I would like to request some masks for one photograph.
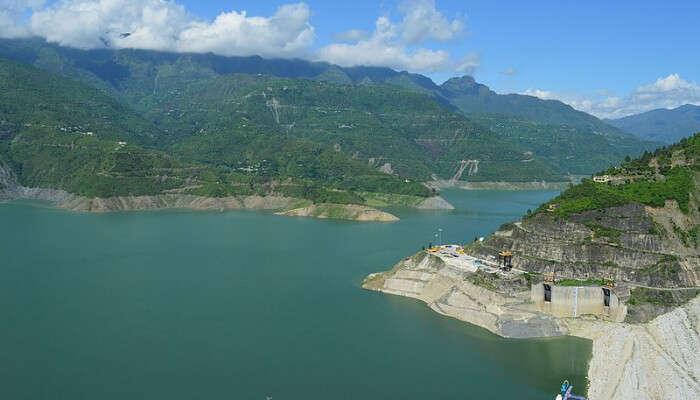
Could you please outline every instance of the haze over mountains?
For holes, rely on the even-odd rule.
[[[437,179],[450,180],[530,182],[535,181],[566,182],[570,175],[587,175],[614,165],[628,155],[633,156],[659,146],[657,142],[645,141],[563,103],[529,96],[497,94],[468,76],[453,78],[438,86],[426,76],[377,67],[343,67],[300,60],[269,60],[258,57],[225,57],[208,54],[179,54],[139,50],[81,50],[59,46],[36,39],[0,40],[0,56],[68,78],[51,108],[73,110],[77,101],[112,103],[121,110],[116,114],[93,113],[99,124],[83,118],[81,124],[69,123],[66,116],[54,111],[40,138],[55,145],[63,129],[74,125],[89,126],[96,140],[123,140],[140,147],[139,152],[160,152],[182,167],[178,172],[206,169],[206,174],[179,176],[169,188],[196,186],[199,195],[220,195],[238,193],[245,181],[251,184],[248,192],[270,193],[270,182],[291,179],[298,185],[314,182],[324,187],[322,199],[330,193],[347,192],[346,198],[335,194],[336,201],[362,203],[363,199],[349,193],[378,192],[425,196],[429,194],[413,182]],[[30,68],[22,72],[33,78],[11,84],[31,86],[24,107],[35,121],[43,121],[41,85],[35,82],[58,80]],[[26,116],[14,120],[2,118],[14,131],[6,139],[37,137]],[[35,168],[36,157],[21,157],[6,144],[19,171]],[[65,179],[37,182],[29,179],[23,183],[67,187]],[[148,162],[130,171],[131,177],[147,178]],[[105,169],[96,165],[88,174],[105,177]],[[166,190],[159,184],[135,193]],[[6,68],[24,69],[20,64],[5,64]],[[42,154],[43,168],[52,157]],[[298,196],[319,198],[318,192]],[[97,128],[107,120],[110,129]],[[99,195],[116,194],[97,191],[87,191]]]
[[[700,131],[700,106],[687,104],[673,109],[658,109],[617,119],[605,120],[605,122],[631,133],[642,139],[662,142],[667,144],[675,142],[696,132]]]

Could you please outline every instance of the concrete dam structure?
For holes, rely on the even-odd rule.
[[[575,318],[585,315],[594,315],[613,322],[623,322],[627,313],[627,308],[617,297],[612,288],[595,286],[558,286],[552,283],[543,282],[538,284],[533,284],[531,290],[531,300],[539,311],[561,318]]]

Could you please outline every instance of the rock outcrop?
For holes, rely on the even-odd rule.
[[[71,200],[74,196],[63,190],[36,188],[31,188],[25,187],[19,184],[16,176],[12,169],[8,166],[0,159],[0,200],[9,200],[23,198],[50,201],[54,203],[60,203]]]
[[[636,203],[631,203],[623,206],[585,212],[571,216],[567,219],[559,219],[547,213],[539,213],[521,221],[505,225],[485,240],[469,247],[469,253],[478,257],[492,256],[503,250],[510,250],[514,252],[513,264],[526,271],[538,273],[552,272],[558,277],[584,280],[611,277],[617,281],[646,286],[675,288],[680,287],[692,287],[700,285],[700,271],[696,268],[700,263],[700,253],[697,248],[684,245],[675,235],[672,229],[661,228],[661,217],[670,214]]]
[[[442,261],[439,257],[423,252],[400,261],[391,271],[369,275],[362,284],[364,288],[423,300],[429,307],[437,312],[483,327],[500,336],[518,338],[559,336],[568,334],[567,326],[555,318],[536,311],[530,301],[530,291],[525,282],[520,280],[512,282],[486,282],[484,277],[463,271]],[[498,284],[502,290],[491,290]]]
[[[349,204],[316,204],[308,206],[294,209],[277,213],[278,215],[300,217],[311,217],[325,219],[339,219],[359,221],[384,222],[390,222],[400,220],[397,217],[389,213],[365,206]]]
[[[418,209],[429,210],[453,210],[454,206],[452,205],[440,196],[433,196],[421,201],[417,206]]]
[[[686,304],[645,324],[621,324],[588,322],[571,325],[572,335],[593,339],[593,352],[588,371],[589,385],[588,400],[627,399],[691,400],[700,398],[700,298],[696,298]]]

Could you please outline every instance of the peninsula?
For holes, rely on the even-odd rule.
[[[570,335],[593,339],[593,356],[589,366],[589,399],[637,398],[691,399],[700,396],[700,297],[700,256],[697,233],[700,225],[699,177],[700,133],[692,137],[606,171],[569,189],[516,222],[506,224],[487,238],[464,245],[451,245],[427,249],[402,260],[389,271],[368,275],[363,284],[363,288],[420,299],[435,311],[485,328],[501,336],[519,338]],[[610,364],[625,367],[609,369]]]

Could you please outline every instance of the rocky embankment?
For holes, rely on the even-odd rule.
[[[258,209],[263,210],[273,210],[294,207],[304,203],[301,199],[273,196],[243,196],[221,197],[216,198],[181,194],[163,194],[150,196],[126,196],[106,198],[97,198],[75,197],[60,203],[59,207],[75,211],[98,212],[145,210],[176,208],[200,210]]]
[[[279,215],[298,217],[311,217],[323,219],[341,219],[358,221],[381,222],[390,222],[400,220],[397,217],[389,213],[370,207],[358,205],[347,204],[343,205],[339,204],[314,204],[305,207],[297,208],[276,213]]]
[[[692,400],[700,398],[700,298],[697,297],[687,303],[644,324],[620,324],[597,322],[571,323],[571,334],[593,340],[593,352],[588,371],[589,385],[588,400],[619,399],[643,399]]]
[[[438,257],[426,252],[421,252],[399,262],[392,270],[369,275],[363,283],[363,288],[419,299],[435,311],[485,328],[504,337],[525,338],[570,335],[591,339],[593,343],[593,354],[588,374],[590,384],[588,394],[590,400],[617,399],[700,399],[700,340],[698,334],[700,323],[700,298],[696,298],[685,304],[644,324],[615,323],[602,321],[593,317],[577,318],[558,318],[536,311],[530,300],[529,280],[523,275],[516,275],[511,278],[501,278],[489,274],[463,272],[448,265]]]
[[[248,209],[253,210],[281,210],[277,215],[341,219],[361,221],[378,221],[385,222],[398,220],[396,216],[371,207],[357,205],[323,204],[311,205],[309,200],[278,196],[251,196],[207,197],[183,194],[167,194],[140,196],[122,196],[107,198],[90,198],[72,195],[62,190],[30,188],[19,185],[15,176],[11,169],[0,163],[0,200],[7,200],[24,198],[50,201],[58,207],[74,211],[91,212],[106,212],[169,209],[216,210]],[[448,209],[452,206],[439,196],[435,196],[422,201],[417,207],[425,209]]]
[[[510,250],[514,252],[513,264],[523,270],[536,273],[554,273],[556,277],[585,280],[607,277],[633,285],[669,288],[692,287],[700,285],[700,253],[697,247],[680,237],[684,231],[692,227],[693,216],[681,213],[674,201],[668,201],[664,208],[656,209],[636,203],[597,211],[588,211],[571,216],[566,219],[553,217],[550,213],[542,212],[518,222],[503,225],[499,230],[482,242],[468,246],[468,252],[477,257],[489,257],[503,250]]]
[[[371,275],[366,278],[363,284],[364,288],[402,296],[415,298],[425,302],[433,311],[483,327],[501,336],[518,338],[556,336],[568,334],[566,326],[560,323],[554,318],[538,312],[529,304],[530,292],[527,282],[520,279],[509,282],[502,281],[495,282],[488,279],[488,274],[464,272],[445,263],[438,257],[424,251],[399,262],[392,270]],[[501,291],[492,290],[499,286]]]

